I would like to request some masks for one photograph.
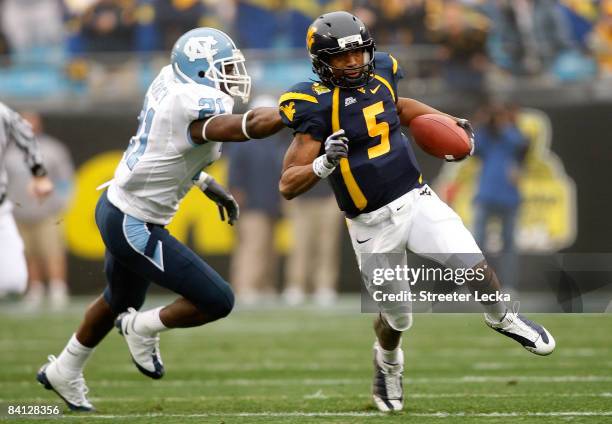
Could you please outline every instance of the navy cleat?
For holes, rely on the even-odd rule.
[[[59,368],[56,357],[52,355],[48,356],[49,362],[42,366],[38,372],[36,377],[37,381],[43,385],[48,390],[53,390],[67,405],[71,411],[88,412],[92,412],[96,410],[86,397],[88,390],[82,373],[73,379],[68,378]]]
[[[485,313],[485,323],[494,330],[504,335],[513,339],[519,343],[527,350],[535,354],[544,356],[552,353],[556,345],[555,341],[551,334],[542,326],[526,318],[522,315],[515,312],[508,311],[501,321],[491,319]]]
[[[119,329],[119,333],[123,336],[127,343],[131,354],[132,360],[140,372],[153,379],[158,379],[162,378],[165,372],[162,360],[159,351],[159,336],[144,336],[136,333],[133,326],[138,313],[134,308],[128,308],[128,311],[119,315],[115,322],[115,326]]]
[[[383,361],[379,343],[375,342],[373,350],[374,356],[374,376],[372,388],[373,399],[376,406],[381,412],[399,411],[403,409],[403,389],[402,378],[404,357],[403,352],[400,348],[399,364],[389,364]]]

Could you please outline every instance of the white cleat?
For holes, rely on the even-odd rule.
[[[38,382],[42,384],[47,390],[52,390],[68,405],[69,409],[73,411],[90,412],[96,410],[86,397],[88,390],[83,375],[79,374],[77,378],[69,379],[60,370],[55,356],[51,355],[48,357],[49,362],[41,367],[36,377]]]
[[[383,361],[382,357],[381,348],[377,341],[375,342],[373,350],[374,356],[374,376],[372,388],[373,400],[378,409],[383,412],[398,411],[403,410],[403,391],[402,378],[404,358],[403,352],[400,348],[399,360],[399,364],[389,364]]]
[[[124,336],[131,354],[132,360],[140,372],[149,377],[155,379],[159,379],[163,377],[165,371],[159,351],[159,336],[144,336],[137,334],[133,327],[135,319],[139,313],[133,308],[128,308],[128,311],[119,315],[115,322],[115,326],[119,329],[119,333]]]
[[[501,321],[492,320],[485,313],[485,323],[494,330],[504,335],[513,339],[519,343],[527,350],[535,354],[544,356],[552,353],[556,345],[554,338],[545,328],[538,324],[529,320],[522,315],[515,312],[508,311]]]

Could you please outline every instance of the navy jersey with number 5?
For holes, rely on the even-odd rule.
[[[348,158],[342,160],[334,172],[328,177],[334,191],[339,207],[350,217],[378,209],[423,183],[421,174],[409,141],[402,133],[396,107],[398,81],[403,76],[396,60],[389,54],[377,52],[375,56],[375,76],[367,86],[356,89],[343,89],[336,87],[327,87],[320,83],[306,82],[298,83],[280,97],[279,107],[284,124],[293,129],[294,133],[306,133],[321,142],[321,155],[324,149],[323,143],[328,136],[339,129],[344,129],[349,142]]]

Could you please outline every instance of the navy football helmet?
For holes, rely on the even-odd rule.
[[[372,80],[374,72],[374,61],[375,43],[364,23],[354,15],[343,11],[339,11],[321,15],[312,23],[307,32],[306,43],[312,62],[313,70],[319,77],[324,84],[346,88],[358,88],[366,85]],[[359,49],[364,49],[364,64],[359,68],[360,76],[352,78],[345,74],[345,69],[331,67],[329,60],[332,55]]]

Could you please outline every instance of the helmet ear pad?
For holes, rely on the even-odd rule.
[[[332,80],[334,77],[333,68],[328,64],[329,58],[322,55],[320,56],[311,56],[312,64],[312,68],[314,73],[318,75],[322,82],[328,84],[332,84],[333,86]]]

